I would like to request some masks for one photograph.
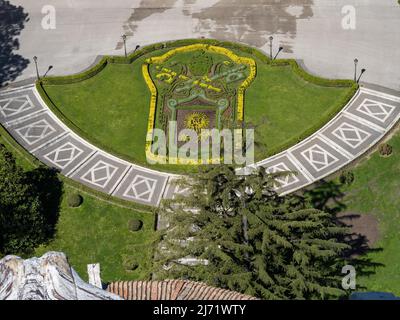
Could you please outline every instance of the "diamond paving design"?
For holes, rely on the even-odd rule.
[[[291,173],[284,176],[275,178],[275,180],[279,183],[274,186],[278,188],[282,187],[285,187],[299,181],[295,174]],[[291,171],[287,166],[287,165],[283,162],[270,167],[268,167],[266,171],[269,173],[289,172]]]
[[[117,170],[117,167],[114,166],[101,160],[96,163],[96,165],[91,168],[90,169],[87,173],[83,175],[81,179],[88,182],[100,187],[104,188],[109,182],[110,181]]]
[[[71,143],[67,142],[61,146],[56,149],[45,155],[43,156],[49,161],[62,169],[66,167],[73,161],[83,153],[83,150],[82,150]]]
[[[317,145],[315,145],[310,148],[306,150],[301,153],[313,167],[317,172],[318,172],[339,161],[340,160],[321,147]]]
[[[331,133],[343,141],[350,146],[354,148],[356,148],[359,146],[368,139],[371,135],[370,133],[365,131],[350,124],[346,123],[342,123],[336,130]]]
[[[395,108],[396,107],[392,106],[376,101],[370,99],[366,99],[358,106],[357,110],[383,123],[389,118]]]
[[[31,101],[29,97],[26,95],[24,96],[23,96],[0,100],[0,111],[1,113],[5,118],[13,116],[18,114],[24,111],[34,108],[34,106]]]
[[[142,176],[143,175],[136,175],[134,179],[125,192],[124,195],[125,196],[129,198],[142,200],[145,201],[150,202],[153,196],[155,189],[157,181],[157,180]]]
[[[16,129],[16,131],[25,141],[28,145],[32,145],[40,140],[45,138],[52,134],[52,133],[56,132],[56,129],[51,126],[47,121],[46,119],[43,119],[25,126],[18,129]]]

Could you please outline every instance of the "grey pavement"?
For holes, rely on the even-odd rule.
[[[269,53],[268,36],[274,35],[274,52],[280,44],[285,48],[281,57],[289,57],[303,60],[305,66],[311,73],[330,78],[353,78],[353,60],[356,56],[359,60],[359,69],[367,68],[362,80],[397,90],[400,90],[400,13],[400,6],[396,0],[283,0],[277,1],[265,0],[104,0],[11,0],[12,5],[21,5],[30,16],[19,37],[19,49],[14,52],[29,60],[35,55],[39,57],[39,67],[42,75],[51,64],[53,68],[48,75],[64,75],[78,72],[86,68],[94,62],[97,55],[110,54],[123,54],[121,35],[128,34],[127,47],[132,50],[138,44],[142,45],[169,40],[185,38],[209,37],[246,43],[259,48]],[[45,5],[52,5],[56,10],[56,29],[44,30],[41,23],[45,15],[42,10]],[[346,16],[346,6],[353,6],[355,10],[355,29],[344,29],[341,22]],[[35,69],[32,60],[27,68],[23,70],[16,80],[32,79],[35,75]]]

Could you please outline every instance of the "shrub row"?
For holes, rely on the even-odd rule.
[[[307,81],[317,85],[331,87],[349,87],[358,86],[355,81],[351,80],[339,79],[328,79],[319,77],[311,74],[307,72],[302,68],[299,65],[296,60],[290,59],[281,59],[279,60],[275,60],[272,65],[275,66],[291,66],[294,72],[302,78]]]
[[[57,77],[48,77],[40,80],[44,84],[67,84],[82,81],[90,78],[94,76],[104,69],[108,63],[113,63],[130,64],[138,58],[142,56],[158,50],[173,48],[193,44],[200,43],[224,47],[241,51],[245,53],[253,55],[263,62],[271,63],[271,59],[258,49],[247,46],[247,45],[235,43],[227,41],[221,41],[213,39],[185,39],[181,40],[167,41],[163,43],[158,43],[146,46],[132,53],[126,58],[123,56],[105,56],[95,65],[87,70],[77,74]],[[355,81],[349,80],[334,80],[321,78],[310,74],[300,67],[296,61],[292,59],[280,59],[273,62],[273,66],[291,65],[294,71],[304,79],[313,83],[324,86],[334,86],[349,87],[353,85]]]
[[[85,80],[94,76],[104,69],[108,63],[131,63],[142,56],[158,50],[164,50],[193,44],[200,43],[224,47],[250,54],[257,58],[264,63],[271,63],[271,59],[258,49],[250,47],[246,45],[225,41],[221,41],[213,39],[184,39],[182,40],[168,41],[145,46],[131,54],[126,58],[122,56],[105,56],[93,67],[81,73],[69,76],[55,77],[49,77],[41,80],[41,83],[37,83],[37,88],[42,97],[56,115],[74,131],[79,135],[86,138],[106,151],[114,154],[119,157],[128,161],[132,161],[130,157],[116,152],[93,137],[88,135],[76,125],[58,109],[44,90],[43,85],[54,84],[63,84],[74,83]],[[322,127],[340,111],[350,100],[354,95],[358,89],[358,84],[351,80],[331,79],[321,78],[310,74],[300,67],[296,61],[292,59],[280,59],[273,62],[272,66],[291,66],[294,72],[304,80],[321,86],[334,87],[347,87],[351,88],[346,96],[342,98],[332,110],[327,114],[323,115],[319,122],[298,136],[291,139],[279,146],[271,149],[268,153],[269,156],[276,154],[292,146],[311,135]]]

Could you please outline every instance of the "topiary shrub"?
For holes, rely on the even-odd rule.
[[[69,194],[67,198],[67,202],[68,206],[72,208],[76,208],[80,206],[83,202],[83,197],[80,195],[76,193],[72,193],[74,194]]]
[[[339,180],[341,184],[345,184],[350,185],[354,182],[355,176],[354,178],[354,173],[350,171],[343,171],[340,175]]]
[[[386,143],[384,143],[379,146],[379,152],[381,156],[386,157],[391,155],[393,151],[393,150],[392,146]]]
[[[139,265],[133,257],[129,256],[125,256],[123,259],[123,266],[126,271],[135,271],[139,266]]]
[[[143,222],[141,220],[135,219],[133,219],[128,221],[128,229],[133,232],[139,231],[142,227],[143,226]]]

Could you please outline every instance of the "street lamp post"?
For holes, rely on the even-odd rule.
[[[356,83],[357,79],[357,68],[358,60],[356,57],[354,60],[354,67],[355,65],[354,74],[354,80]]]
[[[34,55],[33,60],[35,64],[37,78],[38,82],[40,80],[40,76],[39,74],[37,61],[38,59],[36,55],[35,57]]]
[[[363,74],[364,74],[366,70],[364,67],[361,71],[360,75],[357,80],[357,82],[358,84],[360,80]]]
[[[125,34],[123,35],[122,36],[124,46],[125,58],[127,58],[126,42],[126,40],[127,36]]]
[[[270,43],[270,58],[272,61],[273,56],[272,58],[272,52],[273,40],[273,36],[271,36],[269,37]]]
[[[272,61],[274,61],[282,50],[283,50],[283,47],[279,47],[279,49],[275,56],[274,57]]]

